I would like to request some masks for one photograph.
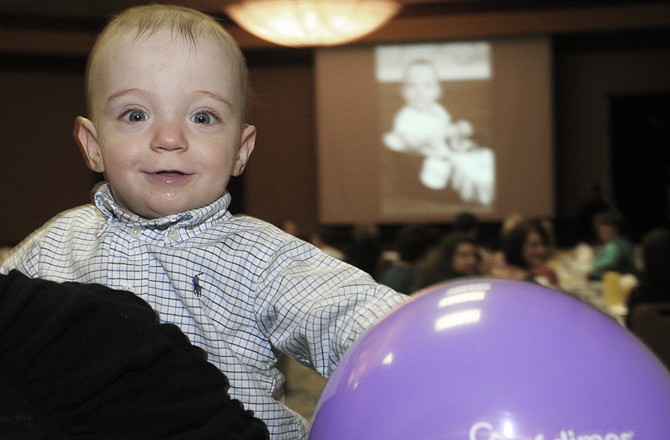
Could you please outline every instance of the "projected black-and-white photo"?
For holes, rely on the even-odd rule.
[[[484,221],[503,221],[510,213],[521,212],[530,217],[554,212],[554,156],[553,151],[551,41],[546,35],[488,40],[386,44],[316,49],[315,64],[319,219],[331,223],[377,222],[384,223],[423,222],[450,222],[459,212],[470,211]]]
[[[383,45],[375,48],[375,71],[382,131],[381,142],[388,154],[383,154],[382,186],[384,190],[385,210],[391,213],[397,209],[407,209],[420,203],[425,210],[430,204],[442,206],[445,202],[457,209],[459,205],[474,205],[489,207],[494,204],[496,192],[496,168],[494,147],[490,144],[490,83],[493,75],[490,44],[486,42]]]

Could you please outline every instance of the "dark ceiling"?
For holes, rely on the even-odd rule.
[[[116,12],[139,3],[152,3],[151,1],[115,0],[0,0],[0,27],[16,27],[77,28],[97,28]],[[476,13],[480,12],[533,10],[622,5],[637,5],[647,3],[663,3],[658,1],[631,0],[459,0],[397,0],[403,5],[398,16],[415,16],[451,13]],[[222,5],[231,0],[174,0],[172,1],[158,1],[158,3],[170,3],[193,7],[226,20]]]
[[[563,46],[573,50],[593,45],[623,46],[633,44],[640,46],[657,45],[670,46],[670,2],[655,0],[397,0],[403,5],[393,24],[382,31],[378,41],[431,39],[433,35],[421,28],[425,22],[441,16],[450,21],[448,26],[440,20],[436,38],[447,38],[440,34],[449,26],[460,25],[460,34],[452,33],[448,38],[458,38],[469,32],[490,33],[500,31],[502,35],[514,33],[548,33],[555,37],[555,45],[559,51]],[[144,3],[169,3],[192,7],[217,17],[230,25],[228,30],[239,31],[235,36],[246,51],[262,51],[262,59],[270,59],[274,56],[286,57],[288,52],[267,56],[266,52],[276,52],[278,48],[256,40],[243,40],[249,36],[230,21],[223,11],[223,4],[235,0],[0,0],[0,57],[30,57],[47,55],[81,57],[86,55],[95,36],[111,16],[128,7]],[[596,10],[618,9],[605,20],[592,12]],[[523,24],[519,26],[510,16],[522,16]],[[511,23],[501,27],[500,23],[505,20]],[[537,23],[536,15],[546,22]],[[473,17],[486,17],[479,21]]]

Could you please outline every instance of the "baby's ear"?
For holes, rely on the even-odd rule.
[[[104,172],[104,164],[97,139],[97,133],[94,124],[90,120],[78,115],[75,121],[73,134],[88,167],[92,170],[100,173]]]
[[[235,164],[233,170],[233,176],[238,176],[242,174],[251,155],[255,147],[256,133],[256,127],[249,124],[244,124],[242,128],[241,143],[237,155]]]

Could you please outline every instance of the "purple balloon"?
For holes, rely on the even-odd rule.
[[[400,306],[377,323],[352,346],[326,385],[316,408],[309,440],[361,439],[366,440],[420,439],[507,440],[633,440],[670,438],[670,374],[656,357],[628,331],[607,315],[567,294],[526,282],[494,279],[467,279],[432,286],[414,295],[412,300]]]

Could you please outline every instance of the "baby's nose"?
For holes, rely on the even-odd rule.
[[[176,150],[182,150],[188,148],[182,127],[174,123],[165,123],[157,126],[157,128],[152,143],[152,149],[157,150],[171,151]]]

